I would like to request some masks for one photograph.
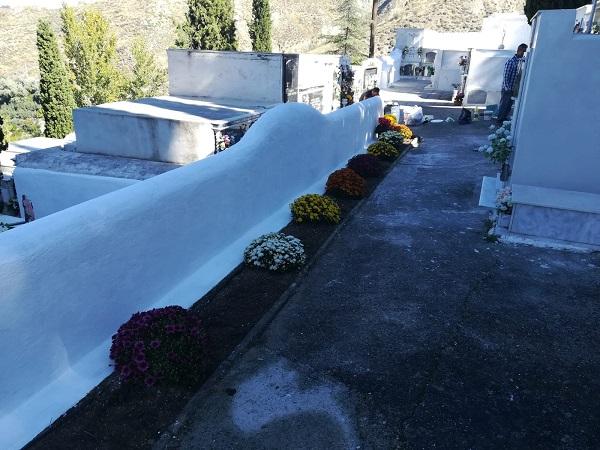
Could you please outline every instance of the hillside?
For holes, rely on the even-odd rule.
[[[399,27],[427,27],[443,31],[474,31],[479,29],[483,18],[495,12],[523,11],[524,0],[383,0],[380,7],[380,23],[377,46],[379,53],[388,52],[394,38],[394,30]],[[164,65],[167,59],[164,50],[173,44],[175,23],[182,21],[186,8],[186,0],[118,0],[97,0],[92,6],[103,12],[110,21],[117,34],[121,48],[126,48],[135,36],[142,35]],[[320,47],[323,35],[335,30],[335,6],[339,0],[271,0],[272,14],[274,22],[273,41],[275,50],[289,52],[308,52]],[[12,78],[37,78],[37,55],[35,47],[35,32],[37,21],[42,18],[49,19],[59,30],[59,11],[55,9],[28,8],[12,9],[4,7],[0,11],[0,75]],[[251,0],[235,0],[240,49],[247,51],[250,47],[246,24],[251,18]],[[366,12],[369,8],[370,0],[359,0]],[[122,58],[127,59],[127,52],[121,51]],[[83,4],[78,9],[91,7]]]

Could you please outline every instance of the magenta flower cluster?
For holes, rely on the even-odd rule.
[[[167,307],[134,314],[126,323],[121,326],[112,338],[110,357],[114,362],[115,369],[123,381],[143,383],[149,387],[161,382],[180,384],[191,384],[202,373],[206,363],[206,338],[200,318],[196,314],[178,306]]]

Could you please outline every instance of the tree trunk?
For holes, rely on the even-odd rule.
[[[370,38],[369,57],[372,58],[375,56],[375,36],[376,26],[377,12],[378,0],[373,0],[372,5],[372,11],[370,27]]]

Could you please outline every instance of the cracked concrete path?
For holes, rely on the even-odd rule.
[[[530,247],[488,243],[483,238],[483,223],[488,213],[477,206],[481,177],[496,172],[492,165],[472,149],[486,140],[488,122],[462,127],[455,124],[430,124],[417,131],[426,138],[423,147],[400,161],[336,237],[284,307],[224,375],[205,387],[189,406],[185,424],[169,442],[168,448],[221,449],[348,449],[352,448],[459,449],[573,449],[598,448],[600,437],[600,327],[600,255],[568,253]]]

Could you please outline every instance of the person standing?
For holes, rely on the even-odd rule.
[[[524,55],[528,47],[526,44],[520,44],[518,48],[516,54],[506,62],[504,68],[501,98],[499,106],[497,122],[499,126],[506,120],[507,120],[511,110],[513,101],[512,99],[516,87],[516,83],[524,60]]]
[[[372,89],[368,89],[367,91],[363,92],[364,93],[360,96],[359,101],[363,101],[367,99],[372,98]]]
[[[360,96],[359,101],[362,101],[370,98],[375,97],[380,95],[380,88],[376,87],[373,88],[366,91]]]

